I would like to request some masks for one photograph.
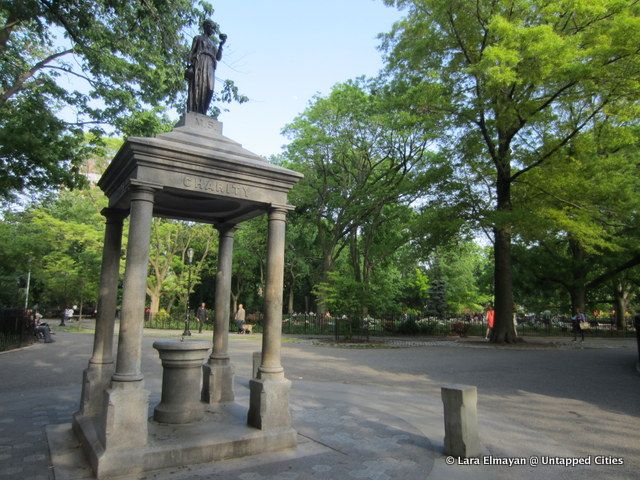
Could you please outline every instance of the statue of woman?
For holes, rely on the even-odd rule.
[[[189,58],[190,63],[185,73],[185,77],[188,81],[188,93],[187,112],[195,112],[206,115],[210,105],[214,89],[216,64],[222,57],[222,48],[228,37],[224,34],[219,34],[220,42],[217,48],[210,38],[215,30],[215,24],[209,18],[203,22],[203,34],[194,37]]]

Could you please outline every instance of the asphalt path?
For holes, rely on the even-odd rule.
[[[292,382],[292,408],[303,432],[308,427],[311,436],[321,430],[321,426],[306,422],[326,422],[310,413],[321,406],[325,415],[333,408],[338,417],[350,409],[350,419],[377,411],[413,427],[427,439],[436,461],[424,466],[424,478],[599,478],[625,479],[637,478],[640,470],[640,375],[636,370],[637,353],[634,340],[588,341],[583,344],[567,342],[553,346],[540,345],[517,348],[494,347],[480,342],[425,342],[421,345],[407,348],[343,348],[306,339],[286,338],[282,351],[285,374]],[[44,425],[69,422],[79,402],[81,377],[92,350],[92,335],[58,332],[52,345],[40,343],[24,349],[0,354],[0,478],[33,479],[53,479],[44,432]],[[572,468],[558,466],[538,467],[485,467],[445,466],[441,450],[443,429],[440,387],[446,384],[477,385],[480,432],[486,454],[501,457],[561,456],[590,459],[592,465]],[[236,371],[236,395],[246,400],[248,379],[251,373],[251,353],[260,349],[260,336],[230,335],[230,355]],[[143,340],[142,369],[152,405],[159,400],[162,372],[157,353],[151,346],[156,338],[176,333],[147,331]],[[593,465],[597,456],[622,460],[623,465]],[[297,478],[316,478],[318,472],[305,473],[303,461]],[[275,479],[286,461],[270,467]],[[152,478],[179,478],[159,475]],[[323,478],[336,478],[327,473]]]

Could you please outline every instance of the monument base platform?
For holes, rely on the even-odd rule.
[[[148,445],[139,448],[105,450],[101,444],[92,419],[75,417],[72,426],[68,424],[47,426],[47,437],[56,480],[96,478],[101,479],[141,473],[165,468],[206,463],[287,449],[297,447],[297,433],[292,427],[262,431],[246,425],[246,409],[236,403],[206,412],[203,420],[195,423],[180,425],[160,424],[150,419],[148,426]],[[84,453],[91,469],[83,462],[78,462],[78,456]]]

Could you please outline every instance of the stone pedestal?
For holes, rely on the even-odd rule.
[[[163,368],[161,402],[154,409],[154,420],[164,423],[180,424],[193,422],[201,419],[204,415],[204,404],[200,402],[200,391],[201,367],[206,357],[211,344],[204,341],[193,341],[159,340],[152,345],[159,353]]]
[[[105,407],[104,414],[99,425],[98,436],[105,451],[125,449],[144,446],[147,444],[148,408],[148,402],[149,392],[144,388],[144,381],[137,382],[112,382],[112,386],[104,392],[104,401]]]
[[[102,364],[96,364],[90,363],[83,373],[83,380],[79,414],[83,416],[94,416],[100,414],[104,409],[105,389],[109,386],[111,378],[114,372],[114,363]]]
[[[253,362],[252,379],[258,379],[259,369],[260,366],[262,362],[262,352],[260,351],[255,351],[257,352],[253,352],[252,357]]]
[[[444,406],[444,424],[445,428],[444,449],[444,454],[456,457],[476,457],[480,455],[481,449],[478,431],[477,412],[477,390],[475,386],[457,385],[450,385],[441,387],[441,394]]]
[[[291,386],[291,382],[283,378],[278,380],[262,379],[255,379],[250,380],[250,402],[248,416],[248,423],[249,425],[262,430],[268,430],[291,427],[291,417],[289,407],[289,393]]]
[[[233,385],[234,373],[234,369],[228,359],[219,360],[209,359],[208,363],[202,366],[203,374],[202,401],[214,406],[218,404],[233,402],[235,397]]]

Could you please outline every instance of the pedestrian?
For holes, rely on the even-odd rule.
[[[61,324],[60,322],[59,326],[66,326],[65,322],[71,320],[72,316],[73,318],[74,311],[70,306],[69,308],[65,308],[62,313]]]
[[[196,313],[196,318],[199,324],[198,333],[202,333],[203,326],[204,324],[208,319],[208,315],[206,307],[205,302],[202,302],[198,309]]]
[[[234,318],[238,333],[244,333],[244,328],[243,328],[245,321],[245,317],[246,313],[244,309],[242,304],[239,304],[239,305]]]
[[[581,336],[581,342],[585,341],[584,340],[584,333],[587,328],[587,320],[585,315],[581,309],[577,307],[575,315],[571,317],[572,323],[572,329],[574,336],[573,341],[577,341],[577,336],[579,332]]]
[[[485,339],[488,340],[489,336],[492,331],[494,327],[495,312],[492,305],[490,303],[487,308],[486,314],[487,328]]]

